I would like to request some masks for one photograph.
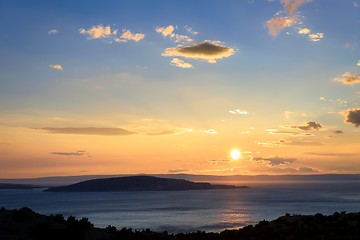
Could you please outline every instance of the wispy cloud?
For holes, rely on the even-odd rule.
[[[292,128],[296,128],[306,131],[314,130],[318,130],[323,127],[322,126],[320,123],[316,122],[307,122],[306,125],[291,126]]]
[[[141,33],[134,33],[129,30],[124,29],[119,36],[119,30],[117,29],[111,29],[111,25],[104,26],[100,24],[100,25],[93,26],[88,29],[81,28],[79,31],[80,34],[87,35],[89,40],[99,39],[103,39],[109,42],[113,41],[118,42],[122,42],[133,41],[138,42],[143,39],[145,38],[145,34]]]
[[[352,74],[348,72],[345,73],[341,75],[342,76],[334,79],[334,80],[342,83],[346,85],[348,85],[359,84],[360,82],[360,75],[356,74]]]
[[[343,134],[344,132],[340,130],[333,130],[332,132],[336,134]]]
[[[349,124],[353,124],[356,128],[357,127],[360,125],[360,108],[353,108],[355,109],[350,109],[345,112],[344,111],[345,123]]]
[[[294,158],[285,158],[274,156],[270,156],[272,157],[252,157],[252,160],[255,161],[259,161],[267,163],[270,166],[274,166],[283,165],[289,163],[293,163],[298,159]]]
[[[50,67],[57,70],[63,70],[63,69],[62,65],[58,64],[53,64],[55,65],[49,65],[49,67]]]
[[[276,17],[272,18],[266,22],[267,27],[270,35],[274,37],[278,35],[281,31],[283,29],[291,26],[296,22],[296,18],[290,17],[284,17],[278,16],[280,17]]]
[[[85,151],[81,150],[74,152],[52,152],[50,153],[54,155],[69,156],[78,156],[87,155],[89,154]]]
[[[206,61],[210,63],[216,63],[218,59],[226,58],[231,56],[236,52],[233,48],[225,46],[217,41],[203,41],[205,42],[198,43],[191,45],[186,46],[180,45],[174,48],[166,48],[162,55],[167,57],[178,56],[186,58],[202,60]]]
[[[53,28],[47,32],[49,33],[47,34],[52,35],[58,33],[58,30],[55,28]]]
[[[193,68],[192,64],[185,62],[182,60],[178,58],[174,58],[172,59],[170,64],[173,66],[181,68],[185,68],[185,69],[189,68]]]
[[[157,132],[153,132],[147,133],[147,135],[151,136],[155,136],[168,135],[172,135],[180,133],[173,130],[165,130],[163,131]]]
[[[262,145],[262,146],[271,148],[275,147],[294,146],[322,146],[323,144],[319,142],[302,140],[294,141],[287,141],[280,139],[282,140],[275,141],[271,141],[257,142],[257,144]]]
[[[88,135],[95,135],[116,136],[123,136],[135,134],[137,133],[133,132],[120,128],[108,128],[88,127],[82,127],[84,128],[78,127],[69,127],[63,128],[49,127],[46,127],[42,128],[38,128],[39,130],[43,130],[53,134],[67,134]]]

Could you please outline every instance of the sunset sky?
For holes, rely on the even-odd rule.
[[[143,0],[99,1],[33,1],[1,0],[0,5],[0,178],[103,174],[176,173],[222,175],[360,173],[360,53],[360,0],[242,0],[151,1]],[[230,152],[236,148],[241,154],[240,158]]]

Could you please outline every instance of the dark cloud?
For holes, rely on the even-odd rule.
[[[119,128],[106,128],[90,127],[86,127],[82,128],[76,127],[58,128],[52,127],[46,127],[44,128],[40,128],[40,130],[44,130],[50,133],[55,134],[70,134],[91,135],[95,135],[116,136],[122,136],[136,134],[135,132],[132,132],[125,129]]]
[[[253,157],[252,160],[255,161],[259,161],[266,162],[268,165],[273,166],[283,165],[287,163],[292,163],[296,161],[298,159],[294,158],[290,158],[274,157]]]
[[[331,132],[334,132],[332,133],[339,134],[343,134],[344,132],[340,130],[335,130]]]
[[[351,109],[346,112],[345,117],[345,123],[356,125],[354,126],[357,127],[360,125],[360,108],[356,108],[358,109]]]
[[[89,154],[85,151],[77,151],[75,152],[52,152],[50,153],[56,155],[69,156],[80,156]]]
[[[314,130],[318,130],[323,127],[322,126],[320,123],[314,122],[307,122],[306,125],[294,126],[290,126],[293,128],[297,128],[305,131],[309,131],[313,129]]]
[[[207,61],[211,63],[216,63],[217,60],[220,59],[232,56],[235,52],[235,49],[225,46],[217,42],[207,41],[203,41],[205,42],[198,43],[188,46],[179,45],[174,48],[166,48],[162,56],[171,57],[177,56],[194,59],[198,59]]]

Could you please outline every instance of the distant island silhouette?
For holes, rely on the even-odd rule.
[[[26,184],[22,184],[6,183],[0,183],[0,189],[28,189],[39,188],[40,186]]]
[[[287,214],[272,221],[262,221],[255,225],[250,225],[238,230],[225,230],[219,233],[199,231],[188,233],[182,233],[154,232],[149,229],[135,230],[128,228],[123,228],[118,230],[115,226],[110,225],[105,228],[96,228],[87,218],[77,219],[73,216],[69,216],[66,220],[61,214],[47,216],[37,213],[26,207],[20,209],[8,210],[3,207],[0,210],[0,239],[45,240],[45,239],[58,240],[124,240],[221,240],[318,240],[322,239],[327,240],[351,240],[360,239],[360,212],[356,213],[336,212],[333,215],[325,216],[319,213],[312,215],[293,215]]]
[[[60,192],[98,192],[121,191],[169,191],[192,190],[226,189],[243,188],[249,188],[246,186],[224,185],[215,184],[211,184],[206,182],[194,182],[183,179],[162,178],[158,177],[148,176],[131,176],[127,177],[120,177],[97,179],[89,180],[65,186],[56,187],[52,187],[43,191]]]

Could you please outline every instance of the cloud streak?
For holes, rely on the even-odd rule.
[[[90,127],[86,127],[82,128],[76,127],[58,128],[52,127],[46,127],[44,128],[39,128],[39,130],[43,130],[49,132],[47,133],[56,134],[66,134],[87,135],[93,135],[114,136],[125,136],[135,134],[137,133],[133,132],[120,128],[106,128]]]
[[[188,69],[189,68],[193,68],[192,64],[186,62],[178,58],[173,58],[170,63],[170,65],[180,68]]]
[[[69,156],[80,156],[89,154],[85,151],[79,150],[81,151],[71,152],[52,152],[50,153],[54,155]]]
[[[289,163],[293,163],[298,159],[294,158],[284,158],[275,156],[273,157],[253,157],[252,160],[254,161],[258,161],[268,163],[266,164],[270,166],[274,166],[283,165]]]
[[[52,35],[58,33],[58,30],[54,28],[53,28],[47,32],[49,33],[47,34]]]
[[[166,57],[171,57],[175,56],[193,59],[202,60],[206,61],[210,63],[216,63],[218,59],[226,58],[231,56],[236,52],[233,48],[225,46],[220,43],[216,41],[205,41],[203,42],[194,44],[186,46],[180,45],[174,48],[166,48],[162,55]]]

